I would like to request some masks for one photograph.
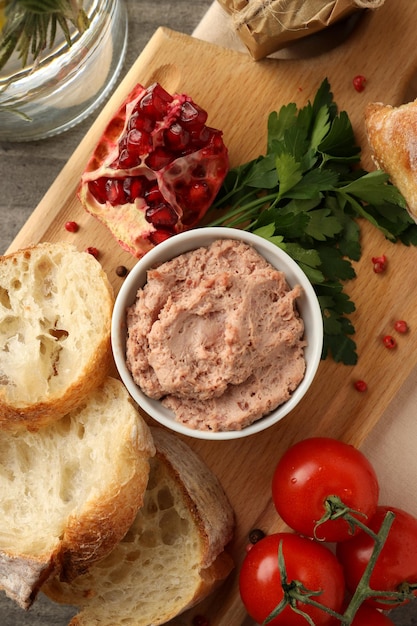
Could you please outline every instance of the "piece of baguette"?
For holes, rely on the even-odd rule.
[[[227,577],[233,567],[233,561],[224,548],[233,536],[234,516],[229,502],[217,479],[200,458],[178,437],[159,428],[152,428],[157,455],[151,460],[151,474],[143,506],[125,537],[109,556],[91,568],[88,573],[67,584],[55,579],[48,581],[43,590],[52,600],[81,607],[81,612],[72,619],[69,626],[115,626],[145,626],[162,624],[199,602]]]
[[[62,243],[43,243],[0,257],[0,429],[16,429],[22,427],[35,429],[63,416],[75,407],[92,389],[100,384],[108,374],[111,361],[110,338],[111,318],[114,300],[113,290],[99,262],[90,253],[78,251],[72,244]]]
[[[154,444],[148,428],[121,382],[109,377],[100,387],[96,388],[80,406],[59,420],[34,432],[20,430],[19,432],[0,431],[0,585],[22,608],[30,608],[42,583],[53,573],[68,581],[83,572],[92,563],[108,554],[126,533],[142,503],[149,475],[149,457],[154,454]]]
[[[379,103],[370,103],[365,110],[365,123],[368,140],[372,153],[372,157],[377,167],[385,171],[389,176],[391,181],[399,190],[406,200],[408,210],[412,218],[417,222],[417,100],[396,107]]]

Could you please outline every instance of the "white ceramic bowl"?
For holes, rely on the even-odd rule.
[[[323,328],[321,311],[314,289],[304,273],[293,259],[279,248],[261,237],[245,231],[224,227],[208,227],[195,229],[178,234],[159,244],[138,261],[125,280],[116,299],[112,322],[112,346],[115,362],[121,378],[130,394],[137,403],[148,415],[161,424],[177,432],[200,439],[215,440],[226,440],[248,436],[260,432],[276,423],[293,410],[308,390],[316,373],[321,358],[323,339]],[[289,285],[301,284],[304,295],[296,302],[305,326],[305,337],[308,343],[305,349],[306,371],[304,378],[288,400],[271,413],[241,430],[215,432],[192,429],[176,421],[173,412],[162,405],[160,401],[150,398],[143,393],[133,380],[126,364],[126,310],[135,301],[137,292],[146,282],[148,269],[181,254],[200,247],[210,245],[213,241],[224,238],[244,241],[254,247],[271,265],[284,272]]]

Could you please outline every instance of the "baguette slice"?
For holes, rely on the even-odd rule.
[[[0,431],[0,585],[22,608],[30,608],[43,581],[54,573],[65,579],[70,580],[85,570],[92,563],[108,554],[128,530],[142,502],[149,475],[149,457],[155,452],[150,432],[121,382],[109,377],[103,385],[93,391],[79,407],[61,419],[35,432],[25,431],[14,432]]]
[[[92,567],[87,574],[79,577],[70,585],[55,579],[48,581],[43,590],[52,600],[81,607],[81,612],[72,619],[69,626],[111,626],[122,624],[126,626],[146,626],[163,624],[197,603],[210,593],[230,573],[234,563],[224,548],[232,537],[234,521],[233,512],[224,492],[217,479],[198,456],[179,438],[159,428],[152,430],[157,455],[152,459],[151,474],[143,506],[126,536],[108,557]]]
[[[110,330],[114,296],[111,286],[100,264],[91,254],[80,252],[69,243],[43,243],[0,257],[0,428],[15,429],[22,427],[35,429],[63,416],[75,407],[91,390],[102,382],[109,372],[111,355],[110,344]]]
[[[417,99],[411,102],[395,107],[378,103],[369,104],[365,111],[365,120],[367,136],[372,152],[372,156],[376,166],[385,171],[390,177],[391,181],[399,190],[406,200],[409,213],[413,219],[417,222]]]

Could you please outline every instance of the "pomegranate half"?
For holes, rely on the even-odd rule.
[[[228,153],[220,131],[206,125],[207,113],[185,94],[170,95],[158,82],[146,88],[137,85],[107,126],[89,161],[80,183],[78,195],[85,209],[106,225],[122,247],[138,258],[160,242],[177,233],[194,227],[204,216],[217,194],[229,168]]]

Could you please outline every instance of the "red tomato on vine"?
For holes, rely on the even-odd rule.
[[[374,533],[378,533],[387,512],[392,511],[395,517],[381,552],[377,559],[370,578],[370,586],[373,591],[381,591],[379,598],[367,598],[365,603],[384,609],[402,604],[401,599],[391,599],[391,605],[383,601],[389,596],[383,593],[398,591],[401,586],[417,597],[417,519],[407,512],[395,507],[379,506],[375,514],[367,525]],[[345,574],[347,588],[353,594],[371,557],[375,543],[374,538],[362,531],[349,541],[338,544],[336,550],[337,556],[343,567]]]
[[[353,620],[351,626],[394,626],[394,622],[386,615],[382,613],[378,610],[372,607],[362,605],[357,611]]]
[[[288,605],[269,622],[269,626],[306,626],[308,622],[302,612],[309,616],[316,626],[326,626],[332,624],[333,617],[319,606],[310,606],[307,602],[309,592],[312,600],[339,613],[343,602],[345,589],[343,571],[335,556],[329,549],[315,541],[290,533],[278,533],[268,535],[256,543],[246,555],[240,571],[239,585],[242,601],[249,615],[258,623],[262,623],[286,597],[294,606],[295,610]],[[281,571],[279,560],[279,551],[281,545],[285,572]]]
[[[353,446],[332,438],[322,437],[313,437],[301,441],[290,447],[284,454],[276,466],[272,482],[272,490],[273,500],[278,513],[295,532],[329,542],[349,540],[356,531],[344,518],[331,519],[340,510],[341,502],[349,510],[351,517],[356,518],[365,523],[372,518],[377,506],[379,494],[379,486],[375,470],[365,456]]]

